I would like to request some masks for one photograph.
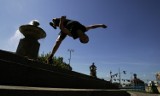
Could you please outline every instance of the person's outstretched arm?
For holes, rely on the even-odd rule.
[[[58,49],[62,42],[66,36],[59,35],[56,40],[55,45],[54,45],[51,53],[48,59],[52,59],[52,58]]]
[[[87,31],[91,29],[100,28],[106,28],[108,27],[104,24],[93,24],[95,25],[86,26]]]

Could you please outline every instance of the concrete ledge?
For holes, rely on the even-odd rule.
[[[0,85],[0,96],[130,96],[130,94],[128,92],[120,90],[114,90],[98,89],[76,89],[60,88],[51,88],[39,87],[35,87],[19,86],[12,86]]]

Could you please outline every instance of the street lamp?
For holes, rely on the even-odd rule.
[[[68,49],[68,50],[70,54],[70,56],[68,60],[69,60],[69,64],[70,66],[71,57],[71,53],[75,51],[72,49]]]
[[[119,67],[119,84],[122,85],[121,82],[122,84],[121,79],[122,81],[121,75],[121,71]],[[125,73],[126,75],[126,71],[122,71],[124,75]]]

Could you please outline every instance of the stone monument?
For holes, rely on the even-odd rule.
[[[20,39],[20,41],[16,51],[16,54],[27,57],[27,58],[31,59],[35,59],[39,56],[38,55],[40,44],[38,41],[38,40],[46,37],[46,33],[45,32],[42,28],[38,27],[40,25],[38,21],[35,20],[30,23],[32,24],[23,25],[19,27],[19,31],[24,35],[24,38]]]

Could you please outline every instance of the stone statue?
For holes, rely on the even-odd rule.
[[[18,47],[16,51],[16,54],[27,57],[27,58],[32,59],[37,59],[38,55],[39,48],[40,46],[40,42],[39,44],[38,39],[44,38],[46,37],[46,33],[45,32],[42,28],[38,27],[40,25],[38,21],[35,20],[33,21],[29,24],[23,25],[19,27],[19,31],[24,35],[24,38],[20,40]]]

